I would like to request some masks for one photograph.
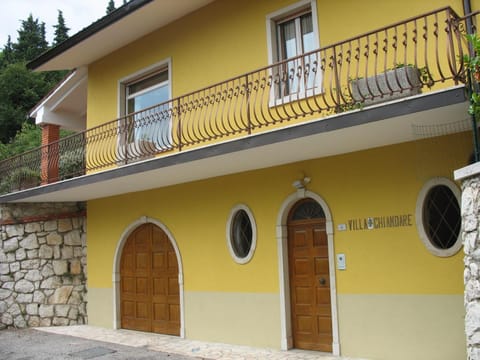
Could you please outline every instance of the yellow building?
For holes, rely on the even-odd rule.
[[[469,163],[473,147],[463,64],[459,60],[467,50],[464,34],[469,24],[463,17],[467,1],[395,1],[245,0],[133,0],[28,64],[37,71],[71,69],[70,75],[31,112],[43,126],[46,144],[54,140],[59,126],[82,131],[39,152],[36,161],[43,183],[26,190],[11,189],[0,197],[1,202],[87,201],[88,247],[88,320],[91,325],[164,333],[186,338],[288,350],[294,348],[376,359],[465,359],[462,244],[460,237],[460,190],[452,171]]]

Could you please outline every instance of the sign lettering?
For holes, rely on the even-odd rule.
[[[369,230],[378,229],[388,228],[405,227],[413,226],[413,214],[405,214],[403,215],[396,215],[373,217],[352,219],[348,220],[348,229],[351,231]]]

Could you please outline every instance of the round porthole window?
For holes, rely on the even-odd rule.
[[[227,242],[230,253],[233,259],[240,264],[244,264],[250,261],[255,250],[256,244],[256,226],[255,221],[251,212],[245,205],[238,205],[232,209],[227,224]]]
[[[462,245],[461,238],[461,222],[460,199],[460,192],[456,186],[450,180],[442,178],[435,178],[426,183],[419,195],[417,202],[417,215],[416,213],[417,226],[420,237],[429,251],[438,256],[445,257],[453,255],[459,251]]]

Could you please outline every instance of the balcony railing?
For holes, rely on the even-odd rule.
[[[177,151],[185,151],[197,147],[248,136],[280,127],[285,123],[293,124],[362,108],[373,104],[465,83],[465,68],[461,60],[468,49],[465,38],[467,18],[461,18],[451,8],[446,7],[292,58],[173,99],[169,101],[107,123],[0,162],[0,193],[8,193],[70,178]]]

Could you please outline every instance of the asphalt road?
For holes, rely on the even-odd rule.
[[[138,359],[145,360],[149,359],[162,360],[184,360],[201,359],[154,351],[141,347],[132,347],[68,336],[49,333],[32,329],[7,330],[0,330],[0,359],[5,360],[63,360],[67,359],[72,360],[95,359],[101,360],[114,359]]]

